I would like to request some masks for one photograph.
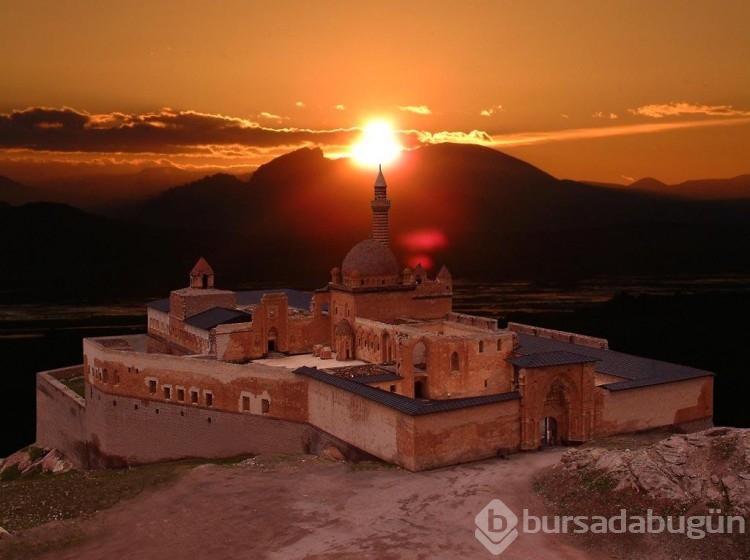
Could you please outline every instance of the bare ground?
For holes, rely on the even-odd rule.
[[[21,534],[13,557],[22,557],[25,549],[39,557],[39,547],[29,547],[30,542],[55,541],[67,545],[40,557],[50,559],[91,560],[103,558],[136,559],[179,557],[183,559],[213,558],[217,559],[256,558],[272,560],[373,558],[382,559],[422,559],[493,558],[474,536],[474,517],[491,500],[498,497],[519,516],[525,507],[535,516],[546,512],[543,500],[531,491],[534,474],[558,462],[563,450],[513,455],[509,460],[498,459],[420,473],[370,464],[358,465],[325,462],[310,456],[288,457],[275,461],[261,458],[234,465],[204,465],[193,468],[173,484],[123,502],[86,520],[74,520],[44,525]],[[571,535],[521,534],[502,555],[502,559],[602,559],[610,556],[582,547]]]

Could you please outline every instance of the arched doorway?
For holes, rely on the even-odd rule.
[[[415,381],[414,384],[414,398],[418,398],[420,399],[425,398],[425,394],[423,381]]]
[[[267,348],[268,352],[275,352],[277,349],[277,345],[276,341],[278,334],[277,330],[274,326],[268,331]]]
[[[557,420],[554,417],[549,416],[542,418],[540,424],[540,442],[542,447],[554,446],[559,444]]]
[[[543,412],[544,416],[540,422],[540,439],[542,447],[549,446],[559,445],[569,440],[568,435],[570,407],[570,400],[566,386],[557,378],[551,385],[546,395],[544,403]]]

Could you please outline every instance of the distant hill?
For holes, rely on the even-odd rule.
[[[159,297],[175,287],[186,284],[187,273],[199,256],[204,254],[210,257],[220,282],[236,282],[240,279],[249,281],[260,279],[249,264],[255,260],[253,253],[241,249],[250,246],[248,239],[232,234],[215,235],[209,238],[189,231],[170,230],[131,224],[94,215],[69,206],[51,203],[34,203],[16,207],[0,203],[0,260],[3,264],[3,273],[0,277],[0,298],[12,298],[13,293],[23,293],[37,301],[83,298],[88,300],[133,295]]]
[[[95,172],[90,171],[84,174],[72,175],[68,169],[63,176],[38,180],[23,180],[17,181],[0,176],[0,200],[15,205],[41,201],[65,204],[111,216],[119,216],[125,213],[130,206],[147,200],[171,188],[203,177],[207,171],[184,170],[179,168],[163,166],[164,167],[147,167],[135,172],[111,172],[104,168]],[[245,173],[246,178],[252,175]]]
[[[17,205],[44,200],[47,194],[36,188],[26,185],[4,176],[0,176],[0,201],[13,205]]]
[[[389,187],[393,249],[402,262],[445,263],[456,276],[498,279],[571,280],[604,274],[714,274],[750,271],[750,200],[696,200],[657,193],[647,189],[618,189],[557,179],[527,163],[492,149],[468,145],[438,144],[404,153],[398,164],[384,170]],[[328,160],[319,149],[304,148],[272,160],[244,179],[223,173],[207,176],[156,194],[144,201],[118,207],[120,219],[107,219],[60,205],[32,204],[15,208],[0,205],[0,234],[5,239],[0,254],[11,270],[0,279],[0,290],[56,285],[79,291],[162,293],[185,283],[185,275],[199,255],[205,256],[217,271],[220,285],[231,286],[248,281],[292,281],[312,287],[325,285],[331,268],[340,264],[349,248],[369,234],[371,223],[370,201],[376,170],[358,168],[346,159]]]
[[[702,200],[720,200],[750,198],[750,174],[727,179],[708,179],[690,180],[674,185],[668,185],[653,178],[647,178],[637,181],[626,187],[627,189],[653,193],[662,195],[677,196]]]

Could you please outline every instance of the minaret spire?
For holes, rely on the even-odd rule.
[[[373,222],[372,238],[375,240],[388,247],[390,246],[389,217],[390,200],[387,199],[386,189],[387,185],[382,172],[382,167],[379,163],[379,171],[374,186],[374,197],[371,203]]]

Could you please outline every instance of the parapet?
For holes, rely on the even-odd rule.
[[[608,349],[608,342],[606,339],[594,337],[562,331],[509,322],[507,326],[508,330],[523,334],[584,346],[593,348]]]

